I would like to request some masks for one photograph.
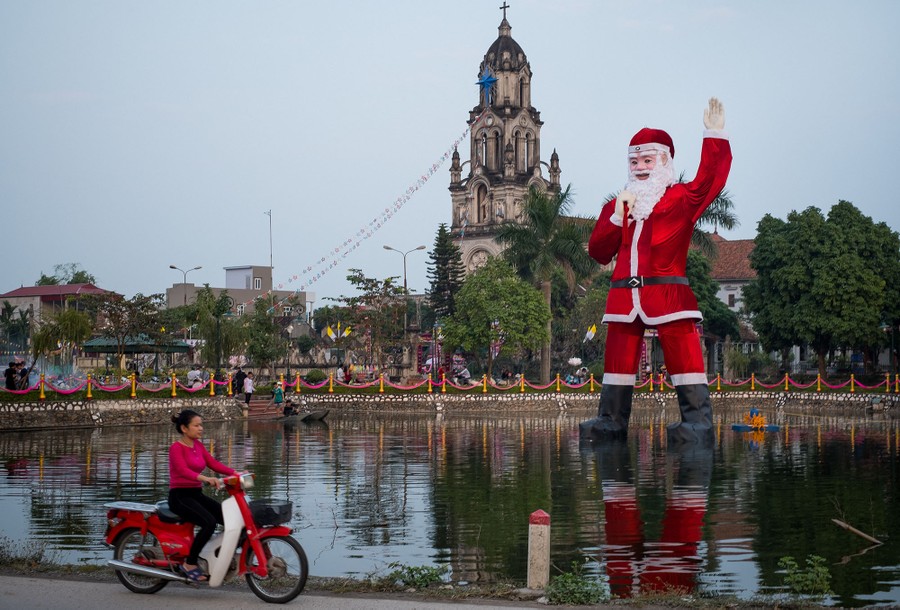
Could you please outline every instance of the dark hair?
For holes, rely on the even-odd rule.
[[[200,414],[190,409],[185,409],[176,415],[173,415],[171,419],[175,426],[178,433],[183,433],[182,426],[187,426],[196,417],[200,417]]]

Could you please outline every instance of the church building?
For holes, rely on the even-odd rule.
[[[498,38],[488,48],[478,72],[478,104],[469,112],[470,140],[469,160],[462,162],[458,151],[453,151],[450,184],[452,211],[451,233],[461,252],[466,271],[470,272],[483,264],[488,257],[499,255],[503,248],[493,240],[501,223],[520,221],[527,191],[532,185],[541,190],[560,191],[560,170],[557,152],[551,154],[549,164],[541,160],[541,120],[539,111],[532,105],[532,72],[524,51],[512,37],[504,3]]]

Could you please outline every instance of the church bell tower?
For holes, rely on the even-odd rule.
[[[452,156],[450,186],[452,213],[451,233],[461,252],[466,271],[470,272],[483,264],[488,257],[499,255],[503,248],[493,240],[497,229],[503,222],[520,222],[526,193],[531,185],[541,190],[560,191],[560,172],[558,155],[554,149],[549,164],[541,160],[540,112],[532,106],[532,73],[524,51],[511,36],[511,27],[506,18],[507,5],[504,1],[498,37],[488,49],[478,71],[478,103],[469,113],[470,138],[469,159],[463,162],[457,149]]]

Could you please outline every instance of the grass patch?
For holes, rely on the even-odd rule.
[[[49,551],[43,543],[35,541],[13,541],[0,535],[0,566],[20,570],[33,570],[42,566],[58,567],[58,557],[56,553]]]

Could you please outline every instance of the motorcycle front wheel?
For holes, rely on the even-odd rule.
[[[121,534],[116,541],[114,548],[114,559],[125,562],[134,562],[137,557],[143,557],[149,559],[163,558],[163,552],[157,539],[149,532],[143,540],[139,529],[128,529]],[[141,594],[152,594],[158,592],[168,584],[168,580],[150,577],[131,572],[116,570],[115,574],[123,585],[133,592]]]
[[[271,603],[287,603],[300,594],[305,586],[308,575],[308,562],[304,550],[298,541],[289,536],[266,538],[260,541],[265,554],[264,560],[268,571],[268,577],[262,578],[253,573],[252,569],[260,564],[260,560],[253,551],[252,547],[248,548],[246,562],[248,571],[245,576],[250,589],[262,600]]]

